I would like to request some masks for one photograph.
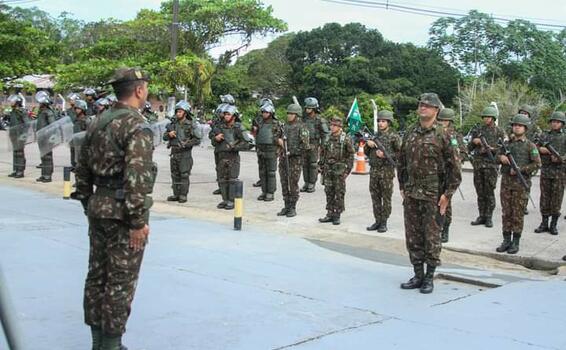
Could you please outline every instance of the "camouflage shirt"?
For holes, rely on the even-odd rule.
[[[342,131],[340,134],[336,135],[331,134],[327,142],[322,145],[321,154],[319,164],[325,175],[329,171],[338,175],[349,174],[353,166],[354,156],[355,151],[350,137]]]
[[[152,192],[155,175],[152,160],[153,146],[152,141],[153,137],[151,131],[138,110],[118,102],[90,124],[86,132],[85,140],[81,148],[76,172],[77,192],[88,199],[88,216],[92,218],[119,219],[127,223],[131,228],[138,229],[147,224],[147,214],[151,205],[151,198],[147,195]],[[93,185],[98,186],[93,195]]]
[[[446,195],[449,199],[457,189],[461,181],[461,170],[457,146],[452,145],[450,134],[445,131],[441,125],[435,123],[429,129],[423,129],[418,121],[414,126],[410,127],[404,135],[398,162],[398,177],[400,188],[404,195],[415,199],[433,201],[437,201],[442,194]]]
[[[551,130],[546,132],[541,136],[541,140],[550,144],[561,156],[562,162],[552,162],[551,158],[551,154],[541,154],[542,167],[541,170],[541,177],[550,178],[562,178],[566,177],[566,134],[563,130],[555,131]]]
[[[489,126],[483,124],[471,133],[472,140],[483,136],[490,147],[497,149],[497,144],[499,139],[505,139],[505,133],[502,129],[495,125]],[[474,169],[491,168],[497,167],[497,162],[491,161],[487,152],[481,144],[477,145],[472,142],[468,143],[468,149],[469,153],[472,157],[472,164]],[[495,158],[496,155],[496,149],[492,153]]]
[[[401,140],[398,134],[390,130],[383,132],[379,132],[376,137],[383,145],[386,152],[390,155],[393,160],[396,160],[401,146]],[[379,158],[376,153],[378,148],[373,148],[369,147],[366,142],[364,146],[364,153],[368,156],[370,165],[372,170],[377,169],[383,169],[394,170],[393,166],[384,158]]]
[[[287,137],[287,145],[288,151],[291,156],[302,156],[304,151],[309,150],[309,134],[308,130],[304,124],[300,121],[296,121],[294,122],[285,124],[283,128],[284,132]]]

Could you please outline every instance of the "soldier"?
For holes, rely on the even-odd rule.
[[[505,153],[503,149],[500,149],[499,160],[502,165],[501,171],[502,175],[500,194],[500,198],[502,206],[503,242],[496,249],[497,252],[506,252],[509,254],[516,254],[519,250],[519,243],[523,228],[524,212],[528,199],[524,200],[528,195],[531,184],[530,179],[531,175],[540,167],[541,162],[538,150],[535,144],[526,139],[526,134],[527,130],[531,123],[529,118],[521,113],[512,118],[512,125],[513,135],[507,147],[520,170],[521,173],[526,182],[528,189],[523,185],[517,173],[512,169],[509,157]]]
[[[279,172],[281,183],[283,197],[285,205],[283,209],[276,214],[280,216],[292,217],[296,216],[296,204],[299,198],[299,183],[302,167],[303,156],[304,152],[308,150],[309,144],[309,139],[308,130],[299,117],[302,113],[302,109],[300,105],[296,104],[290,104],[287,108],[287,122],[283,127],[283,131],[277,142],[280,147],[279,158]]]
[[[406,244],[415,275],[408,282],[400,284],[402,289],[413,289],[420,288],[421,293],[427,294],[433,291],[433,280],[436,267],[440,265],[441,242],[440,233],[442,223],[449,201],[461,182],[461,170],[456,147],[451,146],[450,135],[437,123],[436,119],[442,104],[436,93],[423,93],[420,98],[417,112],[420,118],[419,122],[409,128],[404,135],[398,162],[398,179],[403,200]],[[424,263],[427,263],[426,276],[424,270]]]
[[[70,106],[65,112],[66,115],[70,117],[73,122],[74,122],[76,117],[75,110],[75,105],[77,100],[80,100],[80,96],[76,93],[72,93],[67,96],[67,98],[69,101],[69,106]]]
[[[222,196],[222,200],[217,206],[217,208],[223,208],[228,210],[234,208],[234,194],[232,188],[233,183],[238,179],[240,168],[240,160],[239,151],[251,149],[251,141],[245,131],[239,120],[237,122],[238,115],[238,111],[236,107],[232,105],[227,105],[224,109],[224,120],[220,123],[214,126],[210,133],[212,143],[218,155],[218,164],[217,168],[218,180]]]
[[[368,140],[364,147],[364,153],[368,156],[370,167],[370,180],[369,189],[371,196],[375,222],[366,229],[369,231],[376,230],[383,233],[387,231],[387,221],[391,213],[391,201],[393,190],[393,179],[395,175],[395,167],[394,162],[400,149],[401,141],[397,133],[391,130],[391,124],[393,120],[393,114],[391,111],[383,110],[378,113],[377,119],[378,123],[378,132],[376,138],[383,146],[388,154],[391,158],[392,162],[388,161],[386,156],[383,150],[379,148],[374,140]]]
[[[493,227],[492,215],[496,205],[494,192],[496,187],[498,174],[498,164],[496,158],[496,149],[498,140],[505,138],[505,132],[494,123],[499,114],[494,107],[485,107],[481,115],[484,124],[473,131],[471,136],[472,140],[468,145],[468,149],[472,157],[474,186],[476,191],[479,215],[475,220],[471,222],[471,225],[485,225],[485,227]],[[485,141],[486,147],[482,144],[482,137]]]
[[[215,115],[211,123],[211,132],[215,127],[217,125],[223,123],[224,115],[224,111],[229,105],[235,106],[235,101],[232,95],[228,94],[220,96],[221,102],[217,107],[215,111]],[[219,184],[218,163],[219,160],[217,151],[215,147],[214,152],[216,179]],[[219,188],[215,190],[214,189],[213,194],[216,195],[221,195],[221,189]],[[209,137],[214,136],[214,133],[209,133]]]
[[[109,109],[111,105],[110,101],[106,98],[99,98],[95,103],[96,116],[98,116],[102,114],[104,112]]]
[[[167,125],[166,131],[163,136],[163,141],[168,141],[168,148],[171,148],[170,163],[172,183],[173,195],[166,198],[169,201],[177,201],[181,203],[187,202],[187,196],[190,184],[190,175],[193,165],[192,148],[200,144],[202,137],[202,132],[193,116],[191,107],[188,102],[183,100],[178,103],[175,107],[175,112],[176,118],[171,123]]]
[[[97,110],[95,105],[96,99],[96,91],[92,88],[86,88],[83,93],[84,97],[85,95],[85,100],[87,104],[87,110],[86,115],[88,116],[95,115],[97,114]]]
[[[13,151],[13,172],[7,176],[17,178],[23,178],[25,169],[26,162],[24,148],[25,148],[27,133],[27,127],[26,127],[28,119],[26,110],[23,107],[23,100],[22,96],[16,95],[9,96],[9,101],[11,104],[11,111],[9,115],[9,135]]]
[[[329,136],[329,130],[326,120],[319,115],[319,104],[316,98],[312,97],[305,98],[305,115],[302,120],[309,130],[310,144],[309,150],[304,153],[303,160],[303,173],[304,185],[300,191],[310,193],[314,192],[318,174],[318,170],[317,165],[320,149],[327,141]]]
[[[273,106],[269,104],[265,104],[260,109],[262,116],[261,120],[257,122],[256,141],[256,146],[262,194],[256,199],[267,201],[273,201],[276,188],[277,154],[277,141],[281,136],[281,125],[275,116],[275,110]]]
[[[444,128],[446,132],[450,134],[450,143],[453,147],[457,149],[458,154],[460,163],[463,163],[463,158],[466,152],[465,147],[463,140],[463,136],[455,129],[453,123],[455,114],[454,110],[447,108],[443,108],[439,113],[437,118],[439,122]],[[441,242],[446,244],[449,240],[449,229],[452,219],[452,212],[451,199],[450,197],[447,207],[444,221],[441,234]]]
[[[46,93],[43,94],[36,94],[36,99],[39,104],[39,113],[37,117],[37,131],[38,131],[56,121],[56,115],[52,108],[52,100],[50,96]],[[53,155],[52,151],[45,153],[41,158],[41,176],[35,180],[39,182],[47,183],[52,181],[53,165]]]
[[[566,179],[566,134],[562,129],[566,122],[566,118],[564,112],[554,112],[550,118],[550,123],[551,129],[543,134],[538,143],[542,164],[540,180],[540,209],[542,217],[542,221],[538,228],[534,229],[536,233],[549,232],[554,235],[558,235],[557,223],[560,216],[560,211],[563,198]],[[557,152],[560,157],[552,153],[549,149],[549,145]],[[553,217],[549,228],[549,217]]]
[[[261,108],[265,105],[270,105],[275,109],[273,102],[268,98],[263,98],[259,100],[258,101],[259,111],[257,115],[252,121],[252,134],[255,138],[256,137],[259,129],[260,123],[263,120]],[[262,187],[261,172],[258,167],[259,176],[259,180],[251,185],[254,187]],[[259,162],[259,153],[256,153],[258,157],[258,164]]]
[[[157,114],[153,111],[152,110],[152,106],[150,102],[146,100],[146,102],[143,109],[142,114],[144,117],[146,122],[152,124],[158,121],[159,118]],[[189,107],[190,109],[190,104]]]
[[[153,135],[139,111],[145,103],[148,93],[148,76],[136,68],[122,68],[117,70],[113,79],[109,82],[113,87],[119,102],[89,125],[81,150],[76,171],[77,181],[77,190],[71,197],[81,201],[88,217],[90,246],[88,274],[85,282],[84,301],[85,323],[91,327],[92,339],[92,349],[111,350],[123,349],[121,343],[134,296],[145,246],[150,230],[148,224],[150,207],[153,201],[149,195],[152,191],[158,167],[152,162],[153,144]]]
[[[86,115],[87,107],[86,101],[78,99],[74,103],[74,109],[73,113],[75,117],[74,116],[73,123],[73,133],[75,134],[86,130],[90,121]],[[71,164],[74,169],[76,166],[76,159],[75,148],[72,142],[70,146]]]
[[[351,139],[342,129],[342,119],[338,117],[332,117],[330,125],[330,136],[327,142],[322,145],[320,160],[318,164],[321,170],[326,197],[326,207],[327,213],[325,217],[318,219],[322,223],[331,222],[335,225],[339,225],[341,213],[345,210],[344,199],[346,188],[346,179],[350,172],[353,166],[354,156],[355,151]],[[309,146],[312,147],[313,143],[309,142]]]

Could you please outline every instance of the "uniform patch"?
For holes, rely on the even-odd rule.
[[[458,142],[456,138],[452,138],[451,141],[451,145],[455,147],[459,146],[458,145]]]
[[[531,152],[532,152],[532,154],[536,156],[537,155],[539,155],[539,152],[537,148],[533,148]]]

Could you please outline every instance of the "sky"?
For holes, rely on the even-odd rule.
[[[330,22],[337,22],[343,24],[351,22],[359,22],[370,28],[379,30],[386,39],[397,42],[411,42],[420,46],[426,45],[429,27],[437,18],[382,9],[356,6],[322,0],[263,0],[264,4],[272,6],[274,16],[287,22],[290,32],[307,31]],[[407,6],[417,6],[439,11],[464,12],[474,9],[496,16],[515,17],[525,18],[533,22],[551,21],[555,24],[566,26],[566,0],[514,0],[462,0],[458,1],[448,0],[389,0],[391,3]],[[77,18],[87,21],[94,21],[109,17],[125,20],[134,18],[137,12],[143,8],[159,9],[161,0],[100,0],[89,2],[74,0],[30,0],[21,7],[37,7],[55,16],[62,11],[70,12]],[[264,47],[276,36],[270,36],[262,38],[255,38],[249,50]],[[227,42],[211,50],[213,57],[237,44],[233,42]],[[360,0],[367,2],[387,2],[388,0]]]

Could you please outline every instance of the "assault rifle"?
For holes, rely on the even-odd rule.
[[[290,177],[289,170],[290,172],[289,157],[288,142],[287,135],[284,128],[284,124],[279,122],[279,126],[281,134],[283,141],[283,149],[285,160],[286,179],[287,181],[287,192],[290,193]]]
[[[473,139],[473,135],[480,139],[482,147],[483,148],[485,149],[489,159],[491,162],[496,163],[496,160],[494,155],[485,137],[479,130],[479,124],[476,124],[470,131],[471,135],[471,139]]]
[[[379,140],[377,136],[372,133],[370,129],[366,125],[362,130],[357,132],[355,136],[358,142],[362,140],[366,142],[370,140],[376,144],[378,150],[381,150],[389,164],[395,168],[396,168],[396,162],[387,151],[383,143]]]
[[[539,146],[547,148],[553,156],[554,156],[559,159],[559,163],[562,163],[562,157],[558,151],[554,147],[547,138],[536,137],[533,142]]]
[[[502,150],[504,154],[509,160],[510,165],[511,169],[515,172],[517,177],[522,185],[526,190],[528,196],[534,208],[536,209],[536,206],[529,192],[530,188],[527,182],[515,160],[508,146],[508,142],[506,142],[502,139],[498,139],[498,145]]]

